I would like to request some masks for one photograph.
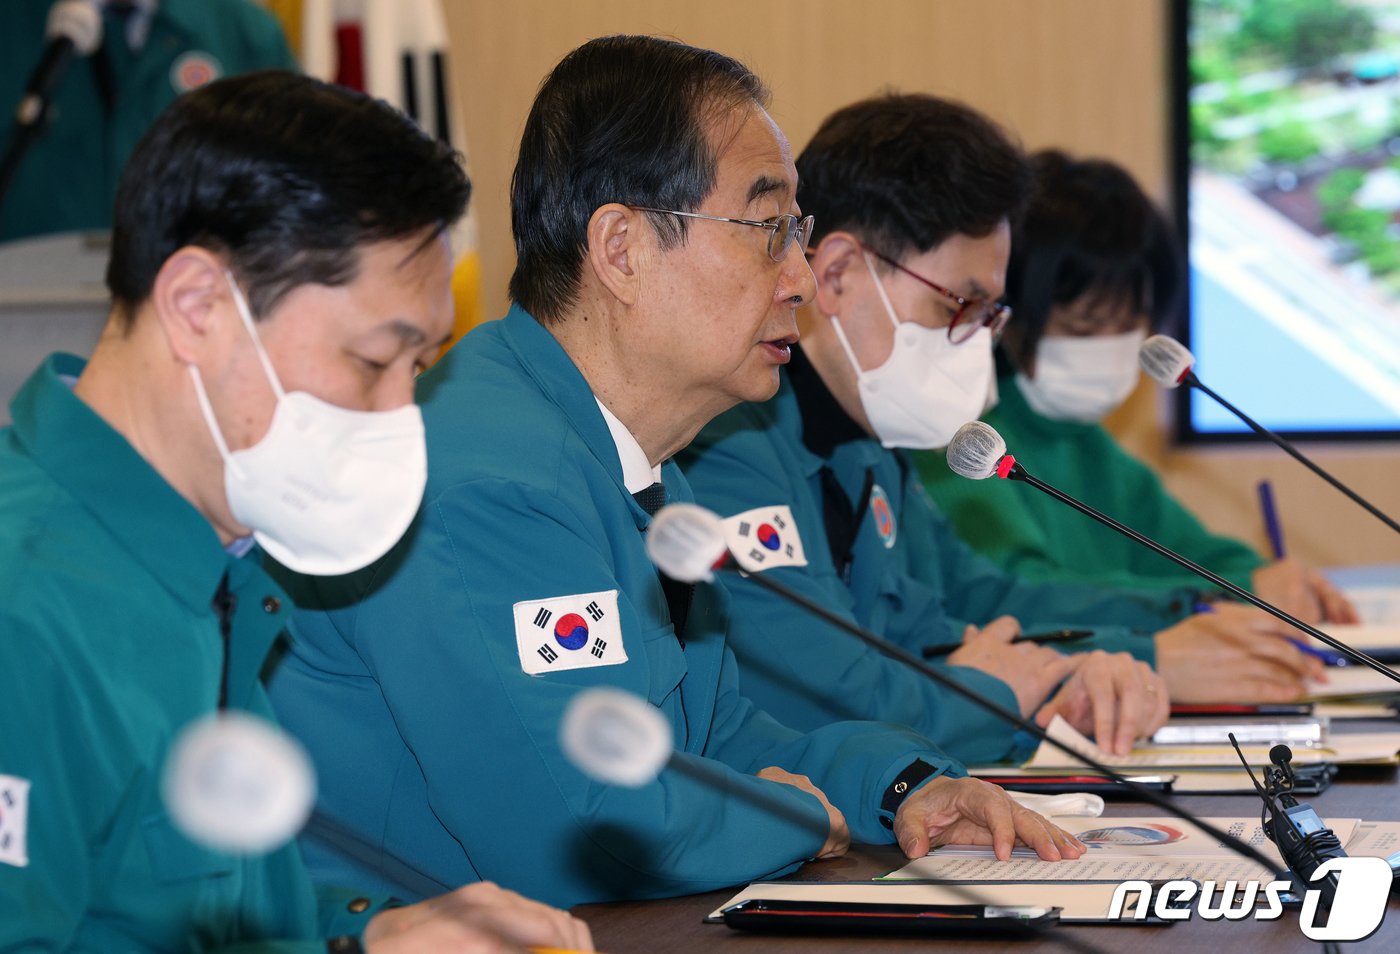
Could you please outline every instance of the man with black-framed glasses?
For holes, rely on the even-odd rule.
[[[818,222],[809,256],[818,281],[817,295],[798,314],[802,337],[774,400],[737,407],[708,425],[679,459],[700,503],[727,515],[733,544],[752,573],[764,572],[910,650],[946,651],[951,675],[1044,724],[1060,714],[1114,753],[1166,720],[1169,696],[1210,657],[1203,649],[1241,627],[1236,608],[1190,617],[1197,592],[1143,593],[1079,585],[1033,585],[973,554],[925,495],[905,449],[945,446],[960,425],[983,412],[993,380],[993,341],[1013,316],[1000,302],[1014,224],[1030,193],[1027,166],[1019,150],[991,121],[960,104],[926,95],[887,95],[857,103],[829,116],[797,161],[800,203]],[[910,724],[966,762],[987,762],[1013,754],[1018,746],[1007,728],[833,628],[811,620],[792,627],[788,608],[750,580],[725,578],[735,609],[731,635],[746,692],[778,717],[802,729],[858,717]],[[1067,630],[1080,636],[1052,647],[1012,642],[1019,632]],[[1288,650],[1283,641],[1262,636],[1266,649]]]

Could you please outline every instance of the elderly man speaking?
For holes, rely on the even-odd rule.
[[[816,293],[803,253],[811,225],[795,205],[796,173],[787,141],[764,109],[766,91],[749,69],[721,54],[646,36],[592,40],[565,57],[543,84],[526,124],[512,186],[517,263],[509,315],[474,332],[420,381],[430,451],[430,482],[416,528],[374,571],[335,582],[291,581],[325,609],[300,617],[295,647],[273,683],[279,712],[310,744],[326,793],[308,839],[308,860],[324,876],[353,874],[415,896],[467,878],[487,878],[560,904],[692,893],[787,871],[806,859],[841,854],[849,840],[898,843],[913,857],[944,841],[993,843],[1004,857],[1018,838],[1047,859],[1075,858],[1083,846],[994,787],[962,776],[962,768],[911,729],[876,723],[843,722],[804,735],[780,725],[743,697],[726,639],[728,605],[719,586],[684,587],[660,578],[645,552],[644,535],[660,503],[692,499],[685,479],[669,459],[712,418],[738,402],[770,398],[797,334],[794,310]],[[656,781],[634,789],[600,785],[571,765],[558,746],[561,713],[581,688],[618,686],[650,701],[670,722],[678,752]]]

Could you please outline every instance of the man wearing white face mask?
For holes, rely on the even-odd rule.
[[[259,674],[293,607],[262,566],[253,542],[313,574],[353,571],[392,547],[411,519],[423,490],[423,428],[412,395],[415,369],[433,356],[452,326],[446,229],[465,209],[470,187],[456,156],[383,103],[291,73],[265,73],[212,83],[174,103],[141,141],[119,187],[108,276],[113,312],[90,361],[54,354],[12,402],[14,426],[0,432],[0,695],[5,711],[0,763],[0,949],[180,952],[482,952],[532,944],[591,949],[587,928],[564,913],[481,883],[409,908],[312,885],[295,843],[217,845],[190,823],[189,803],[162,791],[190,725],[256,725],[277,734]],[[264,773],[207,795],[261,823],[254,797],[289,793],[268,780],[275,761],[262,752]],[[237,776],[228,733],[212,778]]]
[[[800,193],[821,209],[811,261],[819,282],[816,302],[798,314],[803,338],[773,402],[740,406],[709,425],[681,459],[701,502],[729,516],[738,545],[744,527],[777,527],[784,543],[800,543],[798,558],[754,547],[751,570],[774,574],[814,599],[916,652],[929,645],[952,647],[949,673],[983,694],[1046,721],[1059,712],[1118,752],[1166,718],[1166,692],[1149,667],[1120,652],[1063,653],[1030,644],[1010,645],[1022,622],[1042,628],[1095,621],[1119,626],[1094,635],[1103,645],[1130,640],[1122,626],[1160,627],[1174,620],[1169,608],[1085,587],[1066,591],[1026,586],[957,548],[916,484],[904,448],[940,447],[985,405],[993,375],[992,342],[1009,315],[998,302],[1009,244],[1009,227],[1024,201],[1028,179],[1022,156],[995,125],[965,107],[924,95],[877,97],[830,116],[798,160]],[[807,621],[793,626],[788,609],[750,581],[734,580],[736,650],[746,686],[782,717],[802,726],[853,718],[874,718],[911,724],[964,759],[983,762],[1011,755],[1016,740],[1003,724],[829,626]]]
[[[1166,490],[1153,472],[1126,452],[1099,422],[1127,399],[1139,381],[1138,349],[1147,334],[1163,330],[1176,314],[1185,275],[1168,221],[1124,169],[1103,160],[1075,160],[1055,150],[1033,156],[1035,185],[1028,213],[1013,243],[1007,290],[1017,316],[1002,341],[1000,403],[986,418],[1013,447],[1034,448],[1033,470],[1067,493],[1127,522],[1141,532],[1309,621],[1355,621],[1354,609],[1324,578],[1291,559],[1270,564],[1244,542],[1211,533]],[[993,481],[983,486],[952,475],[940,453],[916,455],[927,488],[968,543],[1006,569],[1040,581],[1085,581],[1163,590],[1193,584],[1194,577],[1162,558],[1046,497]]]

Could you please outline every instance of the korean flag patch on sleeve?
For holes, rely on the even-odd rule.
[[[802,543],[789,506],[781,505],[753,509],[724,520],[728,545],[737,561],[746,571],[753,572],[781,567],[807,565]]]
[[[518,652],[523,671],[531,675],[625,663],[628,658],[624,648],[617,604],[618,590],[614,590],[514,603],[513,610]]]
[[[29,862],[27,851],[27,815],[30,780],[0,773],[0,863],[21,867],[27,866]]]

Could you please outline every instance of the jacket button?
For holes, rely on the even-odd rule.
[[[274,614],[280,611],[281,607],[281,602],[279,598],[275,596],[266,596],[262,602],[262,607],[266,613]]]
[[[359,914],[364,912],[369,908],[371,903],[369,899],[364,897],[358,897],[347,903],[347,909],[350,913]]]

